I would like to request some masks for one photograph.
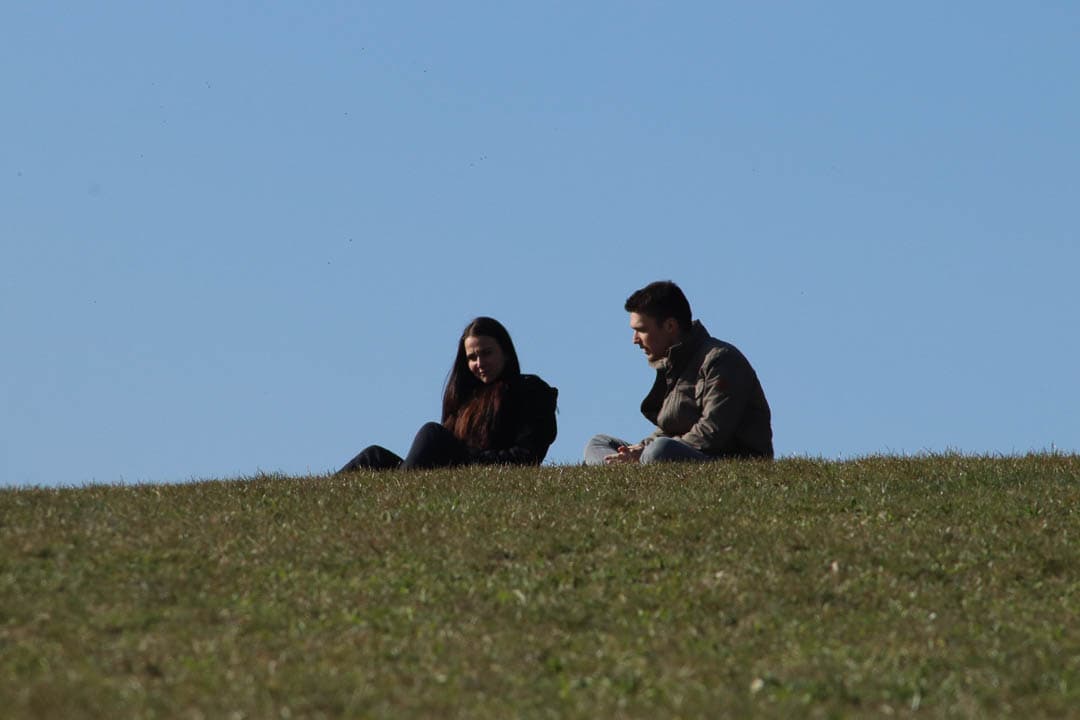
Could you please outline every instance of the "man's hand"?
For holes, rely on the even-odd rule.
[[[604,459],[605,464],[635,464],[640,461],[640,457],[644,448],[644,444],[636,444],[628,446],[618,446],[616,453],[606,456]]]

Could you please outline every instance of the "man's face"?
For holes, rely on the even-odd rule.
[[[666,357],[670,347],[678,342],[680,333],[678,323],[673,317],[660,321],[649,315],[630,312],[630,327],[634,331],[633,342],[643,350],[650,365],[654,366]]]

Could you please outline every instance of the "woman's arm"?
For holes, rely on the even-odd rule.
[[[510,447],[478,451],[473,454],[473,462],[480,464],[492,464],[535,465],[541,463],[557,434],[556,413],[558,391],[536,376],[522,376],[520,384],[513,389],[512,404],[510,418],[514,425],[512,429],[513,440]]]

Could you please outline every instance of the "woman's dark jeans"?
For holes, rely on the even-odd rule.
[[[342,473],[365,469],[379,470],[396,469],[424,469],[455,466],[468,463],[470,455],[467,447],[440,423],[430,422],[422,426],[416,435],[405,460],[383,447],[375,445],[365,448],[337,472]]]

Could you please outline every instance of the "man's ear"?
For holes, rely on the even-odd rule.
[[[678,337],[681,333],[680,325],[674,317],[669,317],[664,320],[662,324],[664,330],[667,334]]]

